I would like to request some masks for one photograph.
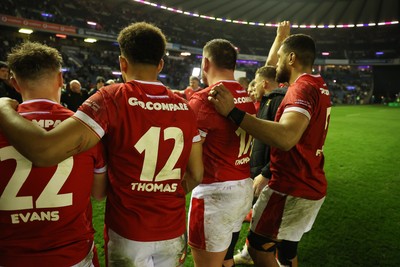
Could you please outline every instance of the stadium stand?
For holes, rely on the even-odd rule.
[[[118,48],[115,42],[116,35],[123,26],[136,21],[145,21],[153,23],[163,29],[169,41],[169,55],[165,57],[166,64],[159,78],[172,89],[184,89],[194,67],[201,67],[201,47],[212,38],[223,38],[233,41],[239,52],[238,70],[246,72],[246,77],[253,79],[256,69],[264,65],[264,59],[275,36],[276,27],[252,27],[251,31],[247,30],[249,26],[225,23],[222,32],[220,22],[203,20],[191,17],[183,23],[179,20],[170,19],[172,15],[166,16],[155,16],[137,3],[129,1],[117,1],[112,5],[107,1],[101,4],[97,0],[46,1],[36,2],[25,0],[12,1],[10,0],[0,1],[0,8],[2,15],[34,20],[43,23],[54,23],[76,28],[76,33],[64,39],[55,37],[55,32],[36,31],[28,37],[15,32],[15,25],[0,22],[1,37],[0,60],[4,60],[9,49],[16,44],[28,39],[42,42],[58,48],[63,54],[65,65],[65,80],[80,79],[83,87],[90,88],[94,85],[95,77],[100,75],[108,79],[118,77]],[[332,100],[337,103],[369,103],[378,101],[382,96],[375,96],[375,100],[371,100],[373,93],[373,76],[372,65],[398,65],[400,60],[400,28],[398,24],[379,27],[370,27],[323,29],[292,29],[293,33],[301,32],[312,36],[316,39],[318,57],[316,61],[317,70],[325,75],[333,96]],[[83,38],[94,35],[99,40],[93,44],[84,43]],[[387,98],[395,98],[396,91],[381,93]],[[183,56],[179,53],[189,51],[191,56]]]

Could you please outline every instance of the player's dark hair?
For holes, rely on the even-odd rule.
[[[237,52],[233,44],[228,41],[224,39],[214,39],[208,42],[207,42],[203,49],[206,56],[210,58],[218,68],[233,70],[235,69],[237,57]]]
[[[151,24],[144,22],[140,22],[138,23],[134,23],[121,30],[117,39],[119,44],[122,55],[125,56],[130,63],[135,63],[148,64],[157,66],[165,53],[166,47],[166,39],[164,35],[161,30],[157,27]]]
[[[315,43],[311,36],[303,34],[294,34],[285,39],[282,44],[282,48],[284,53],[289,53],[294,52],[297,58],[303,66],[312,66],[314,63],[316,51]]]
[[[274,82],[276,75],[276,67],[272,66],[264,66],[257,69],[256,74],[257,74],[263,78],[267,80],[273,80]]]
[[[26,80],[35,80],[42,77],[44,75],[57,71],[57,72],[61,71],[62,61],[63,63],[62,57],[58,50],[49,46],[35,42],[25,42],[13,48],[7,59],[9,68],[19,79]]]

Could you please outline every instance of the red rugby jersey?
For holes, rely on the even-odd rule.
[[[275,121],[279,121],[283,113],[288,112],[300,112],[309,118],[309,124],[298,143],[292,149],[287,152],[271,147],[271,161],[270,168],[272,173],[272,177],[269,182],[269,186],[273,189],[293,196],[316,200],[321,198],[326,195],[327,182],[323,168],[324,162],[323,148],[328,129],[331,107],[330,94],[324,81],[320,75],[302,74],[294,83],[289,86],[287,93],[277,111]]]
[[[108,156],[108,175],[110,183],[107,199],[105,219],[107,226],[120,235],[126,238],[137,241],[156,241],[174,238],[183,234],[185,230],[185,193],[181,184],[181,180],[185,171],[191,149],[192,143],[200,140],[194,113],[189,107],[186,101],[169,90],[162,84],[158,82],[130,81],[130,82],[107,86],[91,97],[82,105],[74,117],[80,120],[94,130],[101,138],[104,134],[104,141]]]
[[[71,266],[83,260],[89,252],[93,242],[92,211],[90,197],[93,180],[93,173],[102,173],[106,171],[102,148],[100,144],[85,152],[69,158],[53,167],[41,168],[35,166],[12,147],[2,135],[0,135],[0,266]],[[37,99],[24,102],[18,106],[18,113],[47,130],[57,126],[60,122],[73,115],[73,112],[52,101],[43,99]]]
[[[205,139],[203,146],[204,177],[202,183],[206,184],[244,179],[250,177],[250,169],[249,165],[251,148],[252,137],[230,120],[217,113],[213,105],[209,102],[208,97],[209,92],[215,84],[193,95],[190,100],[189,103],[197,115],[197,121],[200,132]],[[236,107],[253,115],[255,114],[255,108],[252,100],[248,95],[247,91],[236,81],[219,81],[225,86],[233,95]]]

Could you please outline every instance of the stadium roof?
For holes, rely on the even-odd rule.
[[[400,7],[399,0],[215,0],[213,1],[207,0],[119,0],[125,2],[135,2],[147,5],[146,12],[159,12],[159,9],[165,9],[169,10],[174,20],[180,20],[179,16],[172,13],[182,13],[182,18],[184,15],[195,16],[199,16],[205,19],[218,20],[227,20],[231,22],[243,24],[259,24],[269,26],[283,20],[289,20],[296,25],[321,25],[341,25],[368,26],[374,26],[379,23],[382,24],[398,23],[400,16]]]

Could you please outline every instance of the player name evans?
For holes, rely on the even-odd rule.
[[[59,211],[43,211],[39,212],[33,212],[21,213],[11,214],[11,223],[14,224],[25,223],[39,221],[58,221],[60,217],[59,216]]]

